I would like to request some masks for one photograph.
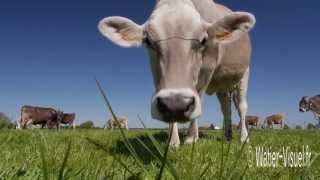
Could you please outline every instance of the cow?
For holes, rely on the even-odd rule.
[[[246,116],[246,125],[249,126],[256,126],[254,127],[258,128],[259,122],[259,117],[257,116],[248,116],[250,115]]]
[[[109,129],[113,130],[116,127],[121,128],[125,128],[127,130],[129,129],[128,124],[128,119],[125,117],[117,117],[117,120],[116,120],[113,118],[109,119],[106,124],[105,127],[105,129]]]
[[[54,126],[58,129],[60,128],[59,125],[62,119],[63,113],[52,108],[41,107],[37,107],[25,105],[21,109],[21,114],[20,118],[17,123],[17,129],[24,129],[29,125],[41,125],[42,129],[46,126],[49,128],[53,128]]]
[[[302,97],[302,98],[299,103],[299,111],[302,112],[309,112],[309,111],[313,113],[315,120],[318,121],[318,125],[316,126],[320,127],[320,95],[317,95],[315,96],[310,97],[306,96]]]
[[[190,122],[186,144],[192,144],[197,141],[199,137],[197,119],[202,115],[202,97],[206,94],[211,95],[216,94],[219,100],[224,118],[224,131],[227,142],[232,140],[231,113],[232,98],[236,99],[235,103],[240,117],[241,125],[241,142],[245,143],[249,141],[247,129],[245,123],[245,118],[247,111],[247,92],[250,69],[251,55],[251,41],[248,33],[254,27],[256,20],[253,14],[246,12],[234,12],[224,6],[209,0],[155,0],[156,5],[151,15],[143,25],[139,25],[129,19],[117,16],[113,16],[102,19],[98,24],[98,28],[102,35],[116,44],[123,47],[139,47],[144,45],[149,53],[151,70],[154,82],[155,92],[151,100],[151,114],[154,119],[169,123],[172,135],[169,141],[170,145],[178,147],[180,143],[177,123],[183,123]]]
[[[211,123],[209,128],[213,130],[220,130],[221,128],[220,127],[213,124],[212,125]]]
[[[274,124],[279,125],[280,125],[281,129],[282,128],[284,127],[284,123],[286,119],[286,116],[285,116],[281,114],[276,114],[269,116],[265,118],[264,125],[265,126],[269,128],[273,127]]]
[[[71,127],[74,129],[76,128],[75,121],[76,114],[74,113],[63,113],[63,115],[60,123],[63,124],[69,125],[69,127],[73,126]]]

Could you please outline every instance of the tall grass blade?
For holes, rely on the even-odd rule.
[[[126,136],[123,129],[121,128],[120,127],[120,132],[125,143],[124,143],[126,147],[131,155],[135,160],[142,170],[148,173],[145,168],[142,161],[137,154]],[[109,111],[113,117],[114,120],[119,124],[120,124],[117,117],[112,108],[111,104],[108,99],[101,85],[97,79],[95,77],[95,79],[98,89],[102,96],[107,107]]]
[[[224,142],[222,139],[221,143],[221,157],[220,166],[219,177],[218,175],[219,178],[217,179],[222,179],[223,166],[224,160]],[[222,138],[223,140],[224,136],[224,135],[221,136],[223,136]]]
[[[226,179],[230,179],[234,176],[233,175],[235,168],[237,165],[241,156],[242,156],[244,150],[247,144],[248,143],[243,143],[241,146],[241,148],[239,152],[238,153],[237,152],[236,159],[231,166],[230,171],[228,174],[229,174],[229,177]],[[249,135],[246,140],[247,142],[247,140],[249,137]]]
[[[68,143],[66,151],[64,157],[61,167],[59,171],[59,175],[58,180],[64,180],[65,178],[64,179],[64,174],[67,163],[67,161],[69,157],[71,149],[71,139]]]
[[[187,172],[189,172],[188,175],[191,179],[195,179],[193,178],[194,176],[194,170],[192,166],[193,166],[194,159],[195,145],[195,138],[194,136],[191,150],[190,159],[190,161],[188,167],[188,169],[191,169]]]
[[[248,164],[243,171],[240,177],[240,179],[244,179],[244,177],[249,167]]]
[[[132,171],[130,169],[123,161],[114,154],[111,154],[116,161],[127,171],[132,175],[134,175],[136,174]],[[87,138],[88,141],[100,149],[109,154],[110,153],[109,150],[104,147],[104,146],[89,138]]]
[[[205,167],[201,173],[198,179],[200,180],[205,178],[204,177],[207,172],[212,164],[212,162],[209,162]]]
[[[42,167],[43,179],[45,180],[49,180],[48,166],[47,161],[45,157],[45,148],[43,144],[41,142],[40,145],[40,156],[42,163]]]
[[[146,133],[148,137],[152,142],[152,144],[153,144],[160,155],[163,156],[163,152],[161,146],[158,142],[153,136],[152,134],[151,136],[151,133],[147,131]],[[144,128],[145,129],[147,129],[146,125],[144,123],[140,117],[139,115],[138,117],[139,121],[140,121]]]
[[[143,148],[147,151],[148,151],[149,154],[154,158],[160,161],[161,161],[161,155],[160,157],[149,148],[140,138],[136,138],[136,139]]]
[[[164,155],[162,159],[162,165],[160,169],[159,173],[156,179],[159,180],[163,179],[162,178],[162,177],[164,170],[165,166],[166,166],[168,154],[170,145],[170,141],[172,136],[173,130],[173,126],[171,129],[170,127],[169,139],[168,139]]]
[[[220,173],[222,173],[222,177],[223,177],[227,163],[228,163],[230,150],[231,144],[231,142],[227,142],[228,145],[226,155],[226,159],[225,159],[222,167],[221,168],[222,172]],[[224,156],[223,154],[222,156]]]
[[[148,131],[146,131],[146,133],[149,139],[151,140],[152,144],[156,149],[158,153],[158,154],[156,153],[157,156],[159,153],[159,157],[158,157],[160,161],[160,163],[163,158],[164,158],[164,154],[161,146],[151,133]],[[167,167],[169,171],[174,178],[176,180],[180,179],[176,170],[170,161],[169,161],[167,162],[166,163]],[[146,129],[147,129],[146,125],[144,123],[139,115],[138,114],[138,119],[143,126],[145,130]],[[171,139],[170,137],[169,140]]]

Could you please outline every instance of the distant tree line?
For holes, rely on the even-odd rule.
[[[0,112],[0,129],[11,129],[15,128],[15,125],[8,116],[4,113]]]
[[[89,129],[94,128],[94,122],[92,121],[86,121],[82,123],[77,127],[80,128],[85,129]]]

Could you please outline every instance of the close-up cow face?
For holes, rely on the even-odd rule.
[[[299,103],[299,111],[302,112],[306,112],[310,110],[310,104],[307,96],[306,96],[302,98]]]
[[[160,1],[148,20],[144,25],[138,25],[129,19],[121,17],[109,17],[100,21],[98,28],[103,35],[115,43],[123,47],[131,47],[145,45],[150,55],[150,63],[156,91],[152,98],[151,107],[151,113],[153,118],[166,122],[186,122],[198,118],[201,114],[201,97],[216,67],[219,63],[219,56],[221,56],[219,49],[220,45],[227,44],[240,38],[250,30],[255,25],[255,19],[253,15],[243,12],[238,12],[232,13],[214,23],[209,23],[204,20],[191,2],[169,7],[166,4],[162,5]]]

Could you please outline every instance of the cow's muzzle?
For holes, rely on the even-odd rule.
[[[304,108],[299,108],[299,111],[301,112],[305,112],[308,111]]]
[[[169,123],[172,122],[187,122],[194,119],[198,118],[201,114],[201,104],[199,96],[195,92],[190,89],[165,89],[160,91],[152,98],[152,114],[153,118]]]

